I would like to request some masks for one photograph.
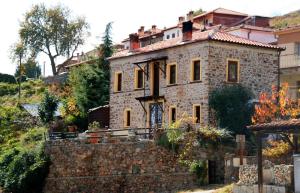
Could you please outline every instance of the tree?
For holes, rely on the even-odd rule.
[[[54,120],[54,116],[58,106],[58,99],[54,96],[46,92],[38,109],[38,112],[41,119],[44,123],[49,123]]]
[[[279,91],[274,85],[272,88],[272,93],[270,94],[265,93],[261,93],[259,99],[259,103],[255,106],[255,110],[254,114],[252,118],[252,123],[255,124],[273,122],[271,121],[285,120],[299,118],[300,112],[300,107],[297,100],[294,100],[288,97],[288,83],[283,83]],[[291,136],[283,133],[278,135],[282,140],[268,140],[268,147],[263,150],[263,154],[268,157],[279,157],[286,154],[291,152],[291,149],[295,150],[296,148],[295,144],[292,141]]]
[[[22,59],[26,58],[27,53],[28,51],[23,41],[21,41],[13,45],[10,52],[11,52],[11,59],[14,61],[18,61],[19,67],[19,69],[22,69],[22,63]],[[21,95],[21,86],[22,74],[23,76],[22,70],[21,70],[19,74],[18,80],[19,86],[19,101],[20,103]]]
[[[278,92],[276,87],[274,85],[272,88],[272,92],[270,96],[266,93],[261,93],[259,99],[259,104],[255,106],[255,113],[252,118],[252,123],[256,124],[259,123],[265,123],[278,120],[286,119],[290,119],[297,118],[300,114],[300,110],[297,99],[296,101],[288,97],[288,85],[287,83],[283,83],[281,88]]]
[[[92,108],[107,104],[109,99],[109,86],[110,80],[109,61],[106,59],[113,54],[113,43],[111,35],[112,27],[112,21],[106,25],[106,28],[102,40],[103,42],[100,46],[100,56],[94,64],[84,64],[78,68],[71,71],[69,78],[69,83],[72,87],[72,91],[75,98],[78,106],[82,114],[86,116],[88,109]]]
[[[24,62],[20,71],[20,67],[17,67],[15,74],[15,76],[20,76],[20,72],[22,71],[22,73],[21,74],[26,76],[28,78],[35,78],[35,79],[39,77],[40,77],[41,73],[41,69],[40,67],[34,59],[35,58],[29,58],[25,63]]]
[[[216,114],[216,118],[220,128],[226,128],[234,134],[247,134],[246,126],[251,123],[251,117],[253,113],[253,106],[249,103],[252,98],[253,94],[246,88],[242,86],[238,85],[234,85],[230,86],[226,86],[222,88],[214,90],[210,95],[209,99],[209,103],[210,107],[214,110]]]
[[[109,74],[109,60],[108,62],[107,58],[112,56],[114,50],[113,49],[112,32],[112,22],[111,22],[107,24],[106,27],[104,34],[104,36],[102,38],[103,43],[101,44],[100,49],[101,53],[100,58],[100,62],[106,72]]]
[[[96,65],[90,64],[86,64],[88,65],[83,65],[77,68],[72,69],[69,76],[69,83],[72,87],[72,91],[75,98],[78,106],[83,116],[86,116],[89,109],[103,105],[107,104],[109,99],[109,81],[110,80],[106,79],[104,71]]]
[[[193,16],[195,16],[199,15],[203,13],[205,13],[205,11],[201,8],[197,9],[195,12],[194,10]]]
[[[47,55],[50,61],[52,69],[53,75],[57,75],[56,64],[56,58],[60,56],[66,57],[68,61],[72,59],[77,48],[84,43],[87,33],[88,25],[83,17],[76,17],[74,20],[71,15],[71,11],[67,8],[59,5],[54,7],[48,8],[43,4],[33,6],[25,15],[25,19],[21,22],[19,33],[21,39],[26,47],[31,51],[35,53],[43,53]]]

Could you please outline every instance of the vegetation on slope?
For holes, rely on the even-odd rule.
[[[276,29],[288,27],[298,25],[300,25],[300,10],[296,10],[298,11],[291,12],[281,16],[277,16],[272,18],[270,22],[271,27],[276,28]]]
[[[0,111],[0,186],[3,191],[15,193],[22,192],[26,193],[33,192],[41,192],[44,178],[47,174],[48,160],[44,152],[44,134],[46,130],[38,121],[33,119],[25,110],[21,108],[20,104],[25,103],[35,103],[40,101],[46,88],[40,80],[30,81],[22,83],[21,101],[18,100],[18,85],[16,84],[0,83],[0,104],[1,102]]]

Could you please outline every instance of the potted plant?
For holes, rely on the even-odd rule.
[[[88,126],[88,132],[90,136],[89,142],[92,143],[98,143],[99,141],[99,133],[97,132],[100,128],[100,123],[95,121],[91,123]]]
[[[76,124],[75,126],[76,117],[72,115],[68,115],[67,117],[66,115],[65,121],[67,125],[68,128],[68,132],[76,132],[77,128]]]

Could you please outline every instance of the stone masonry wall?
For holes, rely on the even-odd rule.
[[[124,127],[124,110],[128,108],[131,109],[131,128],[140,128],[147,127],[147,116],[142,106],[135,98],[144,96],[144,90],[134,90],[134,70],[136,66],[132,63],[147,59],[164,56],[168,56],[167,63],[177,63],[177,84],[170,86],[166,85],[166,79],[161,71],[160,74],[160,95],[165,96],[164,105],[164,124],[168,126],[169,106],[177,106],[177,117],[185,112],[192,116],[193,104],[202,104],[201,113],[202,124],[205,125],[210,122],[210,114],[208,104],[209,93],[214,89],[226,84],[226,63],[229,58],[240,60],[240,83],[253,91],[256,98],[263,91],[271,92],[271,86],[277,83],[277,51],[275,50],[247,46],[220,42],[204,41],[162,50],[145,54],[140,54],[112,60],[111,65],[110,106],[110,125],[111,129],[118,129]],[[190,83],[191,60],[199,57],[201,62],[202,82]],[[114,94],[114,73],[119,71],[123,73],[122,91]],[[145,78],[145,91],[146,95],[150,95],[150,79]],[[143,102],[147,110],[149,103]],[[145,67],[145,64],[140,65]]]
[[[261,92],[271,92],[272,85],[277,85],[278,75],[278,62],[277,51],[268,49],[260,48],[256,48],[226,43],[211,42],[209,52],[209,81],[210,91],[221,86],[225,84],[233,84],[226,82],[226,69],[227,59],[234,59],[239,60],[240,64],[240,78],[239,83],[242,85],[251,89],[257,99]]]
[[[177,106],[177,117],[181,116],[185,112],[192,116],[192,110],[193,104],[202,104],[202,120],[203,124],[208,124],[208,80],[206,71],[208,66],[208,43],[203,43],[201,44],[195,44],[192,46],[188,45],[170,49],[145,55],[138,55],[115,60],[111,61],[111,75],[112,79],[110,87],[110,127],[113,129],[123,128],[123,124],[124,110],[130,107],[132,116],[131,125],[132,128],[140,128],[147,127],[146,119],[146,115],[140,103],[134,98],[144,96],[144,90],[134,90],[134,73],[135,65],[131,63],[144,60],[147,58],[164,56],[168,56],[167,64],[172,63],[177,63],[177,85],[168,86],[166,83],[167,81],[162,71],[160,71],[160,95],[165,96],[164,107],[164,123],[168,125],[169,115],[168,111],[170,106]],[[202,82],[194,83],[190,83],[190,70],[191,60],[200,57],[202,68]],[[122,92],[114,93],[113,87],[114,83],[114,72],[118,71],[123,72]],[[146,95],[150,95],[150,79],[145,78],[145,89]],[[149,107],[147,101],[145,104],[146,109]],[[141,64],[143,67],[145,64]]]
[[[87,144],[83,141],[77,140],[58,140],[56,141],[50,141],[46,143],[46,151],[50,156],[51,161],[50,170],[44,189],[44,193],[82,193],[86,192],[91,193],[142,193],[155,192],[159,193],[170,192],[180,189],[193,187],[195,182],[195,176],[188,172],[188,168],[179,165],[176,156],[168,150],[162,147],[156,146],[154,142],[149,141],[141,142],[134,142],[126,141],[117,143],[95,144]]]

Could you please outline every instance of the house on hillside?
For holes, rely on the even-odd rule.
[[[222,8],[217,8],[217,9],[207,12],[204,13],[194,17],[193,20],[194,23],[197,23],[203,25],[203,27],[219,25],[228,26],[233,26],[234,24],[239,22],[248,17],[248,14],[242,13],[235,11]]]
[[[129,39],[130,43],[129,49],[117,52],[109,59],[111,67],[110,98],[110,129],[131,128],[159,128],[164,125],[168,125],[176,120],[179,116],[185,112],[194,117],[196,125],[205,125],[210,123],[212,116],[208,104],[209,93],[213,90],[224,85],[240,84],[249,88],[253,91],[256,97],[263,91],[270,91],[273,84],[277,85],[278,79],[279,54],[282,49],[274,45],[266,44],[235,36],[228,33],[213,29],[204,31],[193,31],[193,22],[189,20],[182,23],[182,36],[161,41],[142,47],[139,41],[138,34],[131,34]]]
[[[164,34],[162,29],[158,29],[156,25],[152,25],[151,29],[147,30],[146,31],[144,26],[142,26],[138,29],[137,38],[139,39],[139,43],[141,47],[143,47],[163,40]],[[126,38],[126,39],[122,41],[122,45],[123,44],[125,49],[129,49],[130,45],[130,43],[129,38]]]
[[[282,29],[275,31],[275,33],[278,38],[278,45],[287,49],[281,53],[280,60],[280,82],[282,83],[287,82],[289,85],[289,92],[290,96],[294,99],[300,99],[300,25],[298,26],[290,27],[283,29]]]
[[[186,16],[180,16],[176,25],[162,29],[158,29],[154,24],[150,30],[144,30],[145,26],[141,26],[138,30],[138,35],[140,47],[142,47],[161,41],[175,38],[182,37],[182,23],[187,20],[193,21],[193,30],[195,31],[200,30],[205,31],[203,30],[217,29],[228,30],[229,33],[252,40],[257,41],[261,41],[265,43],[272,43],[277,41],[274,37],[273,30],[269,28],[269,17],[257,16],[250,16],[247,14],[223,8],[217,8],[217,9],[194,16],[194,12],[190,11]],[[130,40],[131,39],[127,38],[121,42],[126,50],[130,48]]]
[[[69,72],[71,68],[81,66],[79,65],[86,64],[91,64],[93,63],[100,57],[101,53],[101,49],[97,48],[96,48],[87,52],[77,53],[77,55],[75,56],[70,60],[64,62],[56,66],[58,74],[63,74]],[[124,49],[124,48],[123,44],[115,44],[114,47],[115,50],[120,50]]]

